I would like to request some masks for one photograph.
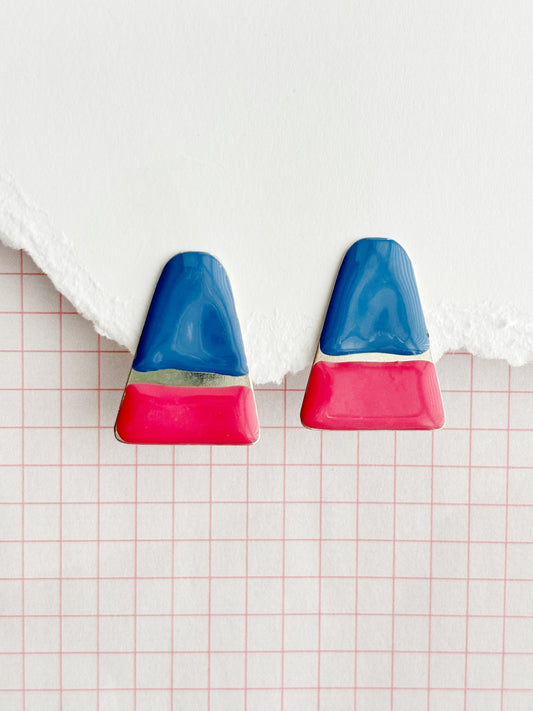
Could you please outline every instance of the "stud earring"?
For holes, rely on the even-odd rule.
[[[340,430],[366,430],[438,429],[444,425],[444,411],[435,367],[430,354],[428,335],[411,262],[402,247],[393,240],[373,238],[356,241],[348,250],[340,268],[327,311],[315,359],[308,382],[301,410],[301,423],[308,428]]]
[[[115,435],[121,442],[141,444],[199,444],[228,445],[251,444],[259,438],[257,412],[240,329],[228,276],[219,261],[211,255],[203,252],[186,252],[175,255],[164,267],[155,290],[122,399],[115,426]]]

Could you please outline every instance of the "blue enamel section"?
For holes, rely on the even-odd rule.
[[[320,349],[326,354],[335,356],[358,353],[377,352],[404,355],[421,354],[429,348],[429,340],[412,266],[408,256],[401,246],[393,240],[369,238],[360,240],[353,244],[344,257],[331,298],[320,340]]]
[[[133,369],[140,371],[150,371],[170,368],[198,372],[208,372],[236,376],[248,374],[248,370],[241,333],[229,280],[223,267],[212,255],[200,252],[185,252],[175,256],[165,265],[155,290],[133,363]]]

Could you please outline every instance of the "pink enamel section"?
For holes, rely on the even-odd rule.
[[[126,386],[115,427],[116,436],[124,442],[138,444],[207,444],[222,445],[251,444],[259,438],[259,428],[254,398],[250,388],[242,386],[220,387],[185,387],[139,383]]]
[[[385,429],[390,430],[417,429],[438,429],[444,425],[444,411],[434,364],[428,361],[415,360],[398,362],[318,362],[312,367],[301,411],[301,421],[304,426],[317,429],[350,430]]]

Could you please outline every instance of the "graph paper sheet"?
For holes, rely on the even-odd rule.
[[[132,356],[98,337],[23,254],[0,248],[0,707],[1,711],[99,710],[246,711],[445,710],[533,710],[533,367],[511,369],[503,362],[478,360],[465,353],[447,355],[438,365],[447,416],[447,428],[438,432],[318,432],[302,429],[298,416],[307,374],[288,377],[282,386],[259,387],[256,394],[262,430],[260,443],[250,448],[127,446],[115,441],[112,427]]]

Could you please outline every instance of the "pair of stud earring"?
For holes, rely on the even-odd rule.
[[[120,441],[139,444],[199,444],[228,445],[251,444],[259,439],[258,417],[240,329],[228,276],[219,261],[208,253],[188,252],[176,255],[165,265],[155,290],[117,416],[115,434]],[[301,409],[302,425],[316,429],[345,430],[385,429],[437,429],[444,425],[444,412],[436,373],[429,349],[429,341],[411,262],[402,247],[394,240],[369,238],[356,241],[344,256],[331,297]]]

